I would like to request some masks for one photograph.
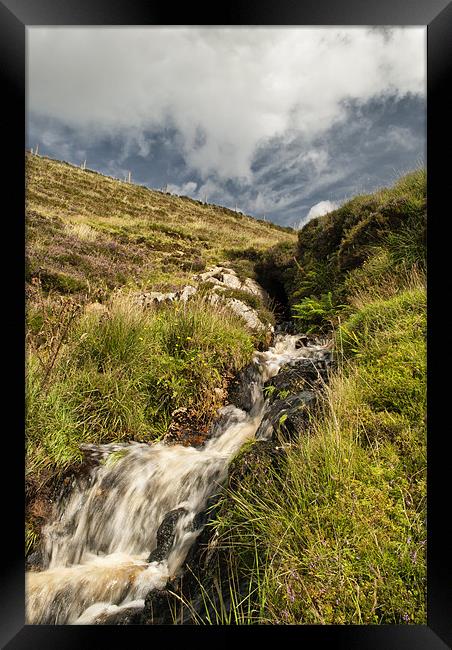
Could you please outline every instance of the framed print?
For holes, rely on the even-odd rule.
[[[344,648],[446,648],[452,645],[450,555],[444,514],[448,484],[446,384],[433,369],[447,347],[446,251],[449,223],[446,215],[448,124],[445,92],[450,65],[451,7],[446,1],[359,3],[234,3],[216,13],[187,6],[176,13],[138,3],[0,1],[5,126],[10,139],[4,176],[8,204],[5,240],[13,260],[6,274],[6,348],[11,351],[5,405],[12,418],[5,430],[5,459],[12,470],[6,484],[4,601],[2,609],[2,648],[74,647],[133,636],[194,642],[202,635],[283,634],[307,646],[323,642]]]

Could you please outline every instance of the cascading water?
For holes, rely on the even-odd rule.
[[[27,571],[27,624],[88,624],[99,623],[110,615],[124,610],[143,609],[145,595],[152,589],[160,589],[180,571],[189,549],[203,528],[196,525],[196,515],[205,509],[209,498],[218,491],[226,479],[229,461],[244,442],[255,435],[265,411],[263,383],[277,373],[284,364],[300,358],[322,359],[325,345],[310,345],[296,349],[299,336],[277,335],[274,346],[264,352],[255,352],[251,384],[252,408],[248,413],[231,405],[221,408],[219,420],[212,429],[211,436],[202,448],[177,445],[129,443],[91,446],[91,451],[100,457],[101,461],[94,471],[88,488],[75,490],[66,504],[62,504],[54,522],[44,528],[44,571]],[[159,561],[148,561],[150,552],[157,546],[157,532],[166,514],[176,509],[181,509],[175,528],[174,541],[167,557]]]

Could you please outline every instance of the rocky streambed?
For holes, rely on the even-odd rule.
[[[28,624],[191,624],[203,606],[202,590],[211,585],[214,578],[213,565],[218,559],[212,529],[206,525],[213,516],[225,485],[239,485],[246,472],[265,472],[266,466],[278,464],[286,447],[309,431],[309,419],[333,363],[330,342],[274,330],[261,322],[273,340],[268,350],[255,352],[252,363],[230,383],[226,399],[202,444],[134,443],[85,446],[89,470],[86,477],[62,498],[52,519],[44,529],[38,570],[29,570],[26,576],[27,594],[26,607]],[[213,285],[208,294],[210,300],[238,300],[224,294],[232,283],[240,291],[264,292],[254,281],[242,281],[226,267],[216,267],[197,277],[198,282]],[[182,290],[177,296],[140,294],[136,299],[146,308],[146,302],[188,300],[200,290],[199,283],[193,291]],[[254,443],[248,451],[230,465],[239,450],[248,441]]]

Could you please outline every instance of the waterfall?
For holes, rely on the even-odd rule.
[[[206,443],[198,448],[176,445],[133,443],[87,446],[100,462],[93,471],[88,487],[75,489],[66,502],[59,505],[55,520],[43,528],[43,546],[44,570],[26,572],[26,615],[28,624],[90,624],[102,622],[102,617],[127,609],[143,609],[145,596],[152,589],[162,589],[170,578],[180,571],[190,547],[203,528],[197,528],[197,514],[205,510],[209,498],[220,491],[227,478],[229,461],[245,442],[255,435],[265,411],[263,383],[278,373],[283,365],[300,358],[322,358],[324,345],[310,345],[297,349],[298,335],[276,335],[274,346],[267,351],[254,353],[250,384],[252,406],[248,413],[231,405],[223,407]],[[172,544],[166,557],[154,560],[149,555],[157,546],[157,533],[166,514],[178,509]]]

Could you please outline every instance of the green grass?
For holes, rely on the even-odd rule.
[[[221,546],[234,555],[238,572],[253,595],[252,612],[259,612],[253,622],[277,624],[426,624],[426,396],[425,171],[419,170],[401,179],[395,186],[364,197],[357,197],[329,215],[309,222],[299,234],[299,253],[291,268],[287,261],[279,265],[301,331],[332,331],[337,368],[321,396],[319,410],[310,419],[309,430],[285,449],[285,456],[276,469],[269,464],[264,475],[258,466],[242,475],[239,488],[232,478],[214,525]],[[268,254],[271,266],[275,251]]]
[[[320,331],[337,326],[345,304],[355,305],[359,294],[364,301],[375,296],[375,292],[382,297],[391,295],[401,287],[408,286],[415,271],[422,275],[426,268],[426,173],[424,169],[418,169],[401,178],[390,188],[383,188],[369,195],[357,196],[332,212],[307,223],[299,233],[297,258],[290,271],[286,271],[286,288],[295,318],[303,317],[298,326],[313,332]]]
[[[425,218],[425,171],[413,172],[388,189],[354,199],[334,212],[309,222],[299,234],[297,251],[295,234],[229,210],[127,184],[59,162],[27,156],[27,411],[27,493],[37,498],[28,514],[26,532],[27,552],[36,547],[46,510],[44,503],[69,472],[81,467],[80,443],[136,440],[146,442],[160,439],[168,429],[174,411],[183,405],[200,426],[209,424],[221,400],[214,388],[225,387],[229,378],[248,363],[258,341],[237,317],[217,305],[213,310],[203,300],[202,286],[197,300],[142,310],[130,298],[135,289],[171,290],[188,283],[192,274],[213,263],[230,263],[240,276],[265,277],[275,291],[283,285],[303,330],[333,329],[337,367],[304,436],[284,448],[277,464],[252,459],[252,446],[245,447],[232,464],[248,471],[234,472],[213,525],[221,555],[211,589],[199,584],[205,611],[195,622],[211,624],[425,624],[426,371]],[[272,316],[248,294],[245,300],[270,321]]]
[[[149,441],[161,438],[168,431],[174,410],[185,406],[193,430],[206,431],[221,400],[214,388],[224,389],[232,374],[249,362],[253,348],[264,343],[248,331],[242,320],[218,306],[214,308],[198,299],[186,305],[173,305],[143,312],[123,296],[138,291],[173,291],[193,282],[192,275],[214,264],[227,262],[230,250],[234,251],[234,265],[247,264],[249,241],[259,252],[278,242],[296,242],[296,232],[224,208],[130,184],[59,161],[27,154],[26,161],[27,417],[27,494],[29,498],[27,549],[35,545],[40,525],[45,518],[43,502],[53,497],[65,475],[79,468],[82,458],[80,443],[131,440]],[[271,323],[272,314],[259,303],[259,315]]]
[[[419,285],[416,290],[402,292],[390,299],[375,301],[356,313],[337,333],[337,349],[344,349],[341,367],[326,390],[321,410],[311,421],[310,434],[288,449],[286,459],[277,471],[269,467],[264,478],[250,471],[239,486],[228,491],[215,525],[221,544],[238,558],[241,575],[248,576],[256,590],[253,608],[260,613],[258,622],[276,624],[425,624],[425,544],[426,449],[425,443],[425,290]],[[258,571],[255,559],[256,547],[260,557]]]
[[[209,421],[219,404],[214,388],[222,385],[223,378],[237,371],[250,361],[255,342],[240,320],[221,308],[211,310],[200,300],[178,305],[144,310],[134,304],[126,294],[120,293],[112,296],[105,309],[98,312],[80,312],[68,325],[62,315],[59,331],[52,317],[55,307],[42,315],[30,312],[29,349],[27,359],[27,475],[32,483],[54,477],[81,460],[80,443],[131,440],[151,441],[159,438],[166,432],[174,410],[182,406],[195,410],[199,421]]]

